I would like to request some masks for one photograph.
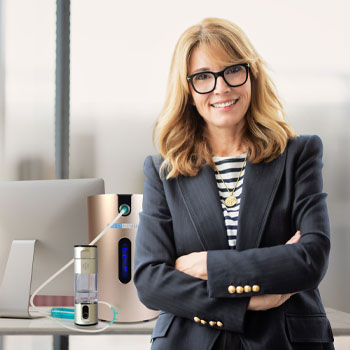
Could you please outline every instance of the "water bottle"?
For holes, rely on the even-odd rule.
[[[74,262],[75,284],[75,314],[74,321],[76,325],[84,326],[95,325],[98,323],[98,311],[97,304],[98,306],[97,289],[97,246],[81,245],[74,245]]]

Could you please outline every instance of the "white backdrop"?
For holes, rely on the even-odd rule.
[[[350,249],[349,226],[350,196],[349,175],[350,137],[348,136],[350,111],[350,22],[348,18],[350,3],[345,0],[324,1],[320,0],[268,1],[196,0],[160,1],[72,0],[71,19],[71,140],[70,177],[103,177],[106,182],[106,191],[112,193],[143,193],[143,160],[147,154],[156,152],[151,140],[153,124],[162,106],[171,56],[178,37],[186,28],[209,16],[224,17],[240,25],[269,65],[287,111],[289,121],[301,133],[317,133],[322,137],[325,147],[325,189],[329,194],[329,205],[333,230],[331,263],[329,272],[322,286],[322,292],[326,305],[350,312],[349,259],[347,254]],[[5,41],[0,43],[1,55],[5,56],[5,116],[0,116],[4,133],[0,174],[2,179],[34,179],[54,177],[55,4],[54,0],[3,0],[5,12],[2,20]]]

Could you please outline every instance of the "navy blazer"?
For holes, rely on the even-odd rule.
[[[214,170],[204,165],[196,177],[179,176],[169,180],[161,179],[158,172],[162,160],[160,156],[147,157],[144,166],[145,178],[143,205],[136,241],[134,281],[141,301],[149,308],[162,310],[152,336],[152,349],[173,350],[211,349],[221,332],[228,331],[239,335],[245,350],[297,349],[298,344],[308,343],[307,349],[333,349],[333,335],[317,287],[326,273],[330,247],[330,231],[326,200],[326,194],[322,192],[322,142],[318,136],[300,136],[288,142],[285,152],[272,162],[253,164],[248,161],[246,166],[238,225],[237,250],[229,250],[225,225]],[[199,251],[208,251],[207,260],[208,280],[198,279],[174,269],[175,260],[180,256]],[[247,311],[250,296],[264,294],[282,294],[298,292],[279,307],[264,311]],[[284,245],[298,229],[302,235],[299,243]],[[247,288],[241,293],[232,293],[230,286],[258,286],[251,290]]]

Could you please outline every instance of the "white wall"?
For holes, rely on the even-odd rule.
[[[3,165],[0,170],[1,178],[6,179],[45,178],[54,177],[54,107],[55,85],[55,1],[37,0],[30,1],[18,0],[3,0],[6,16],[3,20],[5,33],[5,107],[6,111],[4,127],[5,136],[3,154]]]
[[[350,249],[349,228],[350,196],[349,175],[350,137],[348,136],[350,111],[350,48],[348,43],[350,32],[350,4],[347,0],[323,1],[318,0],[300,1],[245,1],[179,0],[175,2],[157,0],[123,2],[112,0],[73,0],[71,18],[71,146],[70,177],[103,177],[106,182],[106,191],[112,193],[143,193],[143,160],[147,154],[156,152],[151,139],[153,124],[162,106],[170,61],[175,44],[180,34],[189,26],[208,16],[215,16],[227,18],[239,24],[246,32],[257,49],[269,64],[288,113],[288,119],[300,133],[320,133],[325,145],[325,188],[329,195],[329,202],[333,232],[331,262],[329,272],[321,288],[326,305],[350,311],[349,260],[347,253]],[[55,58],[55,0],[5,0],[6,10],[5,28],[6,88],[6,138],[2,152],[4,160],[0,173],[2,179],[54,178],[54,90]]]
[[[5,132],[4,134],[5,116],[5,74],[4,47],[5,43],[4,26],[4,21],[2,20],[5,16],[4,9],[3,0],[0,0],[0,168],[4,167],[3,166],[3,158],[4,140]]]

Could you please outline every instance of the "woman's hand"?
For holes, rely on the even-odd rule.
[[[175,267],[176,269],[192,276],[198,278],[205,280],[208,280],[207,273],[207,251],[201,252],[196,252],[185,255],[178,258],[175,263]]]
[[[248,306],[248,310],[257,311],[262,311],[277,307],[281,305],[286,301],[293,295],[297,293],[289,293],[287,294],[269,294],[254,296],[251,297]],[[299,242],[301,237],[301,232],[297,231],[292,238],[288,240],[285,244],[294,244]]]
[[[281,305],[291,297],[291,296],[296,293],[291,293],[287,294],[268,294],[255,296],[251,297],[248,306],[248,310],[257,311],[264,311],[273,308],[275,308]]]
[[[294,235],[295,236],[293,236],[285,243],[286,245],[290,244],[294,244],[299,242],[301,237],[301,231],[298,230]]]

